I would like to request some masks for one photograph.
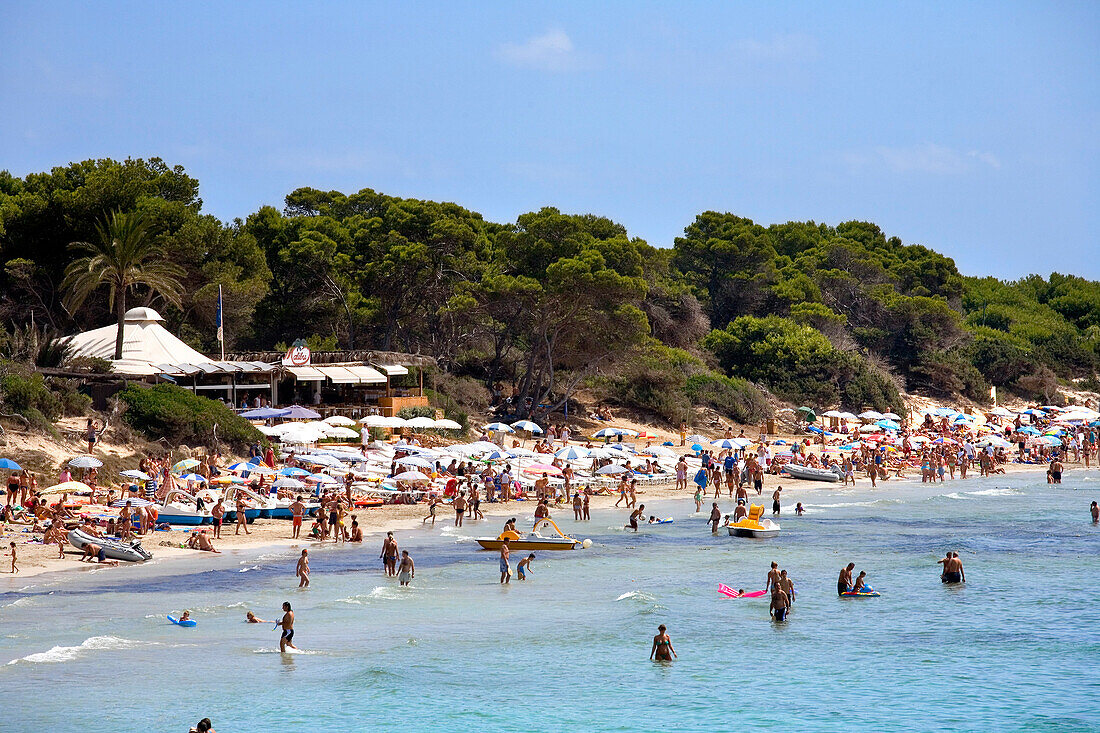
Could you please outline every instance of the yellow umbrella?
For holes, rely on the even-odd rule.
[[[91,487],[82,482],[73,480],[61,483],[42,490],[42,494],[62,493],[91,492]]]

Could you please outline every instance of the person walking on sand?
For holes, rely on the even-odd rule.
[[[247,524],[246,509],[245,499],[243,494],[238,494],[236,501],[236,518],[237,524],[235,530],[235,535],[239,535],[241,528],[244,528],[246,535],[250,534]]]
[[[221,539],[221,530],[225,512],[225,507],[223,503],[223,499],[219,497],[215,505],[211,508],[211,512],[213,528],[213,538],[217,539]]]
[[[654,636],[651,651],[650,659],[656,661],[672,661],[673,658],[678,658],[664,624],[661,624],[658,628],[658,634]]]
[[[716,502],[712,503],[712,508],[709,519],[711,526],[712,534],[717,534],[719,521],[721,520],[721,512]]]
[[[294,623],[295,617],[289,602],[283,602],[282,607],[284,613],[281,619],[277,624],[275,628],[282,628],[279,647],[281,652],[285,654],[287,646],[293,649],[298,649],[292,642],[294,634]]]
[[[295,539],[299,538],[303,518],[305,511],[305,505],[300,494],[293,503],[288,507],[292,514],[292,538]]]
[[[308,554],[308,549],[303,549],[300,557],[297,563],[296,570],[296,576],[300,578],[299,588],[309,587],[310,583],[309,576],[310,572]]]
[[[398,578],[400,586],[409,586],[410,580],[415,577],[415,568],[414,563],[407,550],[401,552],[402,554],[400,565],[398,572]]]
[[[773,492],[772,499],[773,499],[772,510],[773,516],[780,515],[781,511],[780,498],[782,486],[778,486],[775,492]]]
[[[11,567],[10,571],[13,575],[19,573],[19,569],[17,565],[17,551],[15,542],[10,542]]]
[[[383,542],[380,557],[383,561],[385,576],[391,577],[396,575],[396,564],[398,557],[398,546],[392,532],[388,532]]]
[[[505,584],[509,583],[511,574],[509,562],[510,552],[507,538],[502,543],[500,550],[500,557],[499,562],[501,577],[500,583]]]

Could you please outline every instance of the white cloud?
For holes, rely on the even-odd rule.
[[[498,58],[512,65],[549,71],[565,71],[577,69],[582,65],[580,56],[575,49],[571,38],[562,29],[551,29],[541,35],[532,37],[520,44],[508,43],[500,45],[497,51]]]
[[[1000,169],[1001,163],[993,153],[976,150],[960,150],[930,142],[906,146],[878,146],[867,152],[849,152],[842,156],[845,162],[852,167],[862,169],[884,167],[895,173],[920,173],[942,175],[959,175],[983,168]]]
[[[801,34],[776,35],[767,40],[751,39],[741,39],[733,42],[733,49],[739,56],[762,60],[786,60],[814,56],[817,50],[816,41],[812,37]]]

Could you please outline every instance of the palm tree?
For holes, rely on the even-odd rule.
[[[111,213],[105,222],[96,225],[97,242],[72,242],[68,249],[85,254],[71,263],[66,269],[62,287],[66,291],[65,304],[70,312],[80,307],[90,294],[104,284],[108,287],[109,304],[115,311],[118,322],[114,359],[121,359],[124,335],[124,316],[127,310],[127,293],[133,287],[143,285],[159,293],[170,303],[179,305],[182,288],[180,279],[186,274],[181,267],[164,259],[162,247],[151,234],[149,221],[140,212],[126,213],[116,211]]]

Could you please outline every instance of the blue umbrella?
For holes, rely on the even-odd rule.
[[[698,452],[703,450],[703,448],[701,444],[695,443],[690,446],[693,451]]]
[[[1040,435],[1039,431],[1035,428],[1030,426],[1024,426],[1020,428],[1015,432],[1029,435]]]
[[[206,483],[207,479],[201,475],[193,473],[189,473],[182,476],[180,476],[180,480],[197,482]]]
[[[240,416],[250,420],[275,418],[288,416],[288,409],[282,408],[261,407],[241,412]]]
[[[511,424],[512,427],[518,430],[522,430],[533,433],[544,433],[543,429],[534,422],[525,420],[521,420]]]
[[[3,457],[0,461],[0,469],[12,470],[13,471],[21,470],[21,467],[14,461]]]
[[[895,431],[900,430],[901,425],[892,420],[887,419],[883,419],[876,422],[875,424],[880,427],[886,430],[890,430]]]
[[[1024,411],[1020,414],[1026,414],[1041,417],[1045,417],[1046,413],[1044,411],[1032,408]]]
[[[484,427],[484,430],[507,433],[512,433],[516,431],[509,425],[499,422],[495,422],[489,424]]]
[[[932,411],[932,414],[939,416],[951,416],[957,414],[957,411],[951,408],[946,407],[936,408],[936,409]]]
[[[710,445],[717,447],[726,449],[733,448],[738,448],[743,447],[739,444],[730,439],[718,439],[710,442]]]
[[[285,467],[276,472],[281,476],[293,477],[306,476],[310,474],[310,472],[300,468],[294,467]]]
[[[565,460],[575,460],[584,458],[588,456],[587,450],[570,446],[557,451],[554,455],[558,458]]]
[[[675,444],[671,441],[666,441],[661,444],[664,446],[672,446]]]

